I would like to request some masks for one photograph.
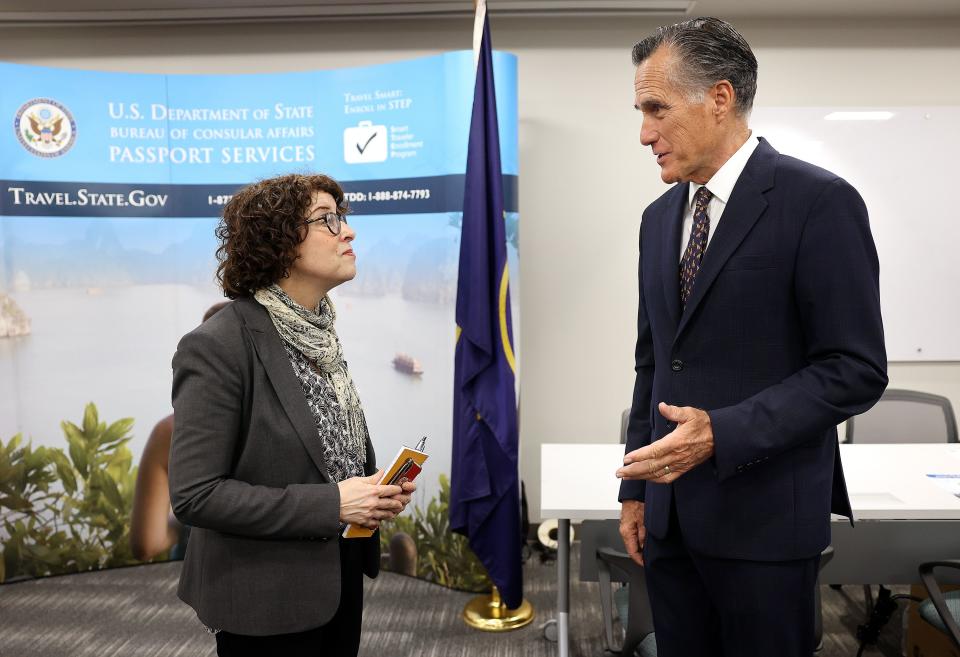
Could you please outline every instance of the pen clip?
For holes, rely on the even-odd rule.
[[[423,452],[427,438],[426,436],[423,436],[415,448],[415,451],[422,452]]]

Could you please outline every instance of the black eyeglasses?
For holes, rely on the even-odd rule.
[[[305,226],[322,220],[331,234],[335,236],[340,234],[343,224],[347,223],[345,215],[332,212],[328,212],[312,219],[307,219],[304,223]]]

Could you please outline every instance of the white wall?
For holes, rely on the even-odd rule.
[[[515,20],[499,22],[493,19],[494,46],[519,55],[520,88],[521,336],[521,460],[533,521],[539,518],[539,445],[543,442],[616,442],[620,411],[629,404],[632,386],[632,353],[636,304],[636,238],[641,209],[663,191],[653,159],[639,145],[639,118],[632,108],[631,45],[657,24],[648,20]],[[237,73],[299,70],[369,64],[471,47],[470,20],[430,22],[356,23],[333,22],[286,25],[155,28],[0,29],[0,60],[56,66],[157,73]],[[960,105],[960,19],[934,21],[735,21],[755,49],[761,67],[757,105]],[[894,364],[890,366],[891,385],[946,394],[960,410],[960,363]],[[910,151],[910,135],[902,135],[903,155],[923,167],[923,154]]]

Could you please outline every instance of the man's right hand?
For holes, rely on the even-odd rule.
[[[381,520],[391,519],[404,509],[402,502],[392,498],[403,493],[401,486],[377,484],[383,472],[379,471],[367,477],[353,477],[338,483],[340,495],[340,521],[364,527],[368,529],[377,529]]]
[[[644,566],[642,551],[645,541],[646,530],[644,524],[644,502],[633,500],[624,500],[622,504],[619,530],[627,552],[632,559],[639,565]]]

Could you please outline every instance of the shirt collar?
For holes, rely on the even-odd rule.
[[[705,185],[713,195],[724,204],[728,202],[735,185],[753,152],[759,144],[759,139],[755,134],[751,134],[741,147],[729,158]],[[689,186],[688,204],[692,207],[696,192],[704,185],[692,183]]]

